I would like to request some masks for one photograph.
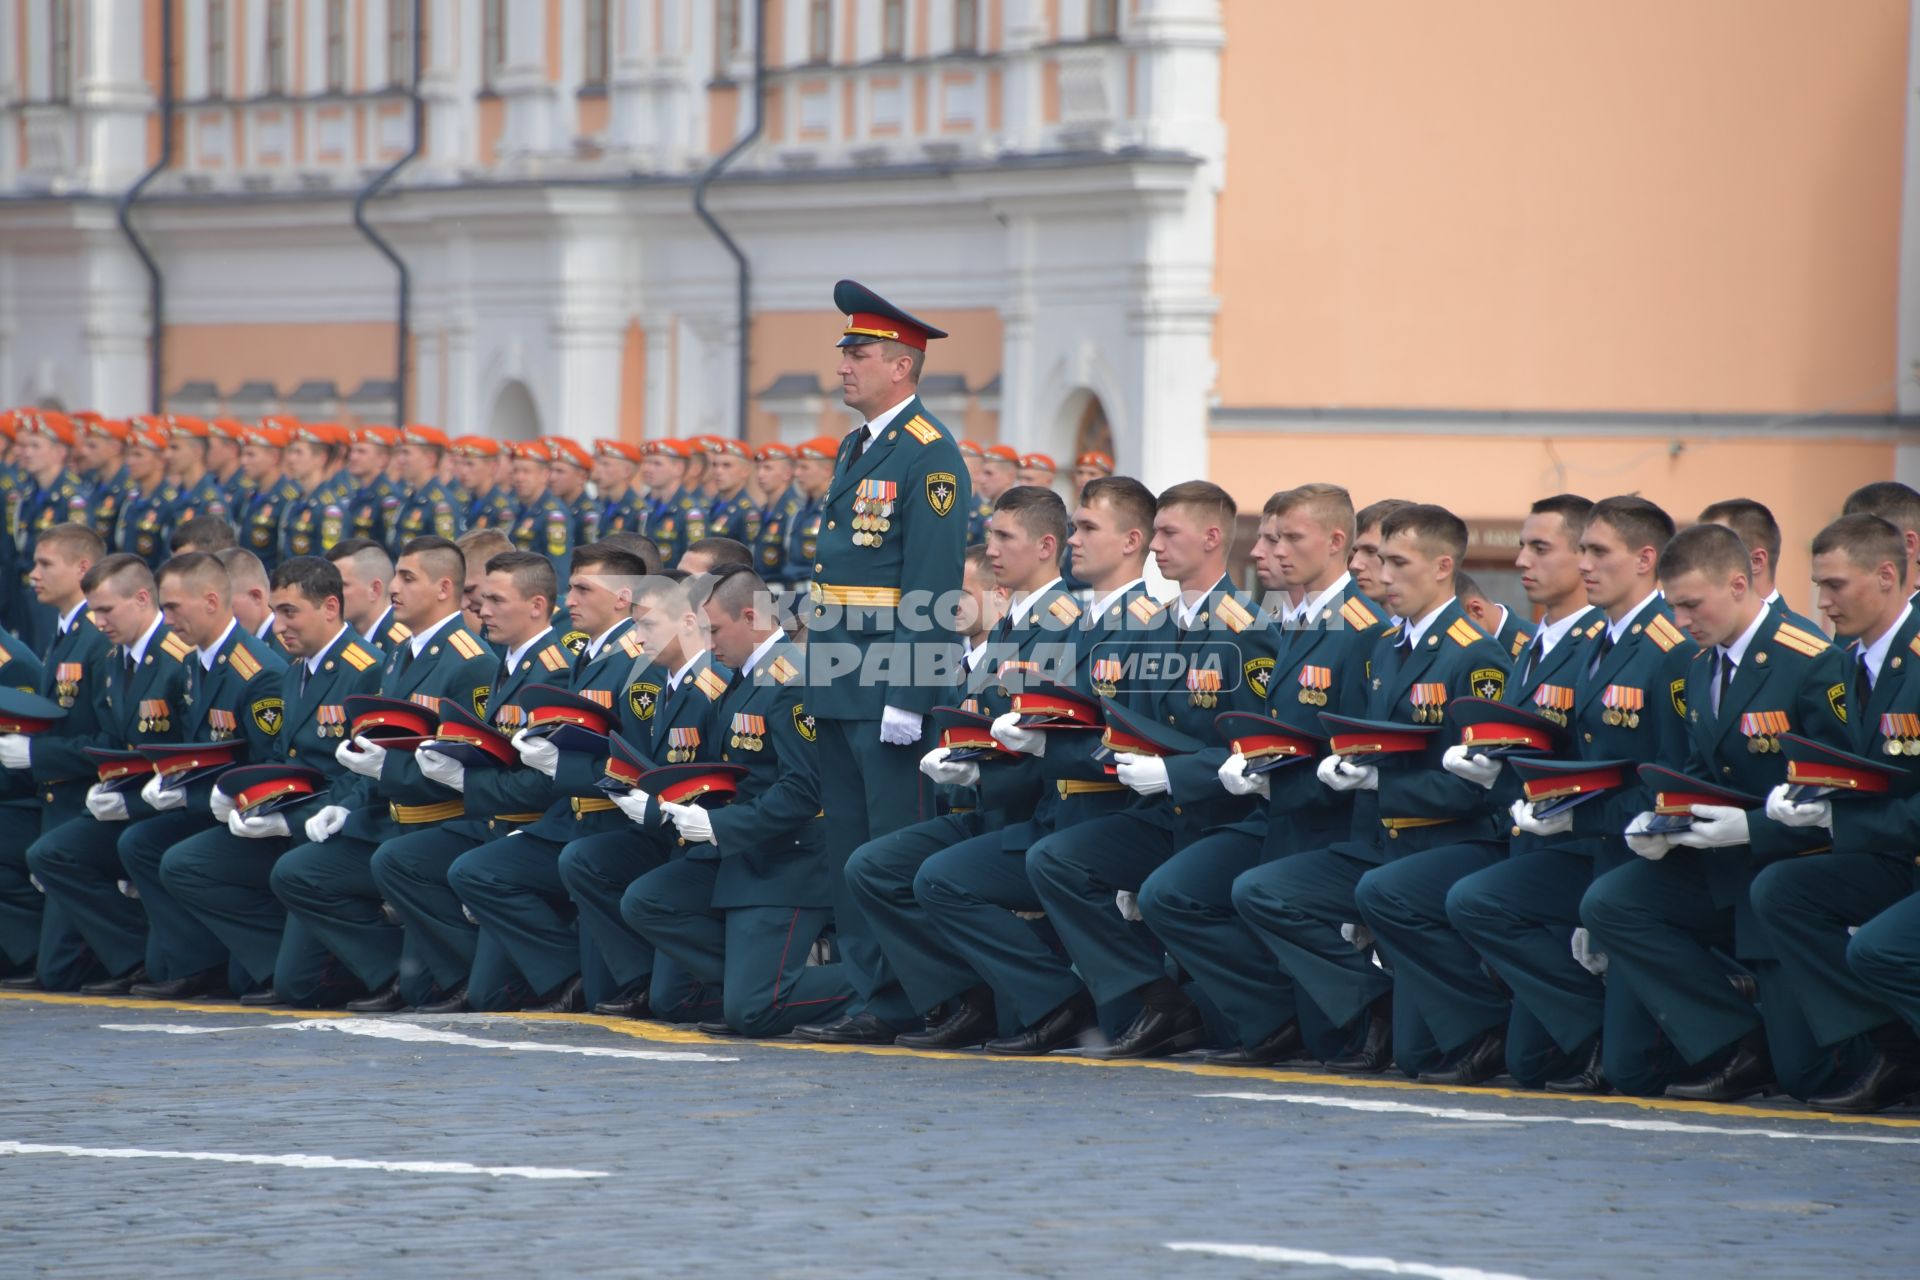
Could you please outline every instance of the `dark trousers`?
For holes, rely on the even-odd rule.
[[[124,822],[103,822],[88,816],[69,821],[39,837],[26,851],[26,865],[40,883],[50,901],[58,902],[72,925],[110,974],[123,975],[145,962],[147,946],[147,919],[140,902],[123,894],[118,885],[126,877],[118,853],[119,838],[129,825]],[[43,953],[41,957],[43,972],[50,957]]]
[[[1505,857],[1505,847],[1489,841],[1442,846],[1403,857],[1370,870],[1355,886],[1355,905],[1393,968],[1396,1016],[1419,1016],[1443,1054],[1453,1054],[1509,1020],[1509,1000],[1483,968],[1479,955],[1449,921],[1445,909],[1447,894],[1462,877],[1488,868]]]
[[[1920,1034],[1920,893],[1902,899],[1861,927],[1848,944],[1846,958],[1850,969],[1871,995],[1903,1018],[1916,1034]]]
[[[314,998],[326,987],[349,985],[343,967],[298,917],[291,917],[269,886],[275,862],[294,845],[290,837],[252,839],[236,836],[224,827],[213,827],[174,844],[163,854],[158,874],[174,899],[224,944],[248,987],[270,984],[280,996],[296,1004]]]
[[[1911,859],[1871,854],[1827,853],[1777,862],[1759,872],[1750,890],[1753,907],[1777,945],[1782,982],[1803,1013],[1815,1041],[1822,1046],[1839,1046],[1897,1020],[1897,1013],[1848,966],[1849,929],[1865,926],[1914,891],[1918,877]]]
[[[182,978],[231,964],[229,950],[166,885],[160,871],[165,854],[174,846],[215,827],[207,814],[173,810],[126,825],[118,840],[118,857],[127,878],[137,890],[147,923],[146,968],[151,979],[158,981]],[[238,990],[245,990],[248,976],[243,967],[229,973]]]
[[[976,814],[950,814],[930,819],[869,840],[854,852],[844,871],[848,891],[914,1009],[922,1013],[971,989],[982,981],[961,953],[934,925],[913,892],[916,877],[928,858],[979,833],[980,823]]]
[[[869,841],[930,817],[929,787],[917,766],[926,742],[905,747],[886,745],[879,740],[879,720],[822,720],[818,732],[821,804],[826,820],[823,833],[838,952],[857,995],[849,1011],[868,1012],[895,1026],[911,1025],[917,1014],[847,887],[845,868],[854,851]]]

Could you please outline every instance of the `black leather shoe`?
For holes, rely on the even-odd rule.
[[[901,1031],[868,1011],[844,1016],[831,1022],[822,1024],[801,1024],[794,1029],[794,1034],[806,1040],[818,1043],[857,1045],[893,1045]]]
[[[991,992],[980,994],[969,992],[946,1017],[922,1031],[910,1032],[897,1036],[894,1043],[903,1047],[924,1050],[951,1050],[977,1047],[992,1037],[997,1024],[997,1016]]]
[[[1847,1086],[1836,1092],[1810,1097],[1807,1105],[1821,1111],[1854,1114],[1867,1114],[1881,1111],[1905,1101],[1920,1092],[1920,1063],[1896,1058],[1878,1051],[1866,1068]]]
[[[600,1016],[644,1019],[651,1013],[647,985],[643,983],[638,987],[609,1000],[596,1003],[592,1008],[593,1013]]]
[[[989,1041],[984,1047],[988,1053],[1006,1056],[1040,1056],[1065,1048],[1077,1047],[1086,1034],[1097,1029],[1098,1020],[1090,995],[1081,991],[1034,1024],[1013,1036]]]
[[[162,982],[138,982],[129,987],[128,994],[136,997],[157,1000],[180,1000],[206,995],[228,995],[224,966],[184,977]]]
[[[707,1021],[695,1023],[695,1030],[709,1036],[729,1038],[740,1038],[740,1033],[729,1024],[724,1021]]]
[[[379,992],[359,999],[347,1002],[344,1007],[346,1011],[353,1013],[390,1013],[399,1011],[407,1007],[406,997],[401,993],[397,978]]]
[[[240,996],[238,1002],[242,1007],[269,1007],[280,1006],[291,1003],[271,986],[263,988],[245,993]]]
[[[1582,1069],[1572,1076],[1545,1081],[1544,1088],[1547,1092],[1559,1094],[1606,1094],[1612,1091],[1602,1065],[1602,1044],[1597,1038],[1593,1048]]]
[[[1143,1009],[1112,1045],[1088,1055],[1103,1059],[1137,1059],[1169,1056],[1199,1047],[1207,1037],[1204,1019],[1197,1006],[1190,1004],[1173,1012]]]
[[[147,972],[144,965],[137,965],[122,976],[85,984],[79,987],[79,994],[86,996],[106,997],[127,995],[135,984],[145,984],[147,977]]]
[[[1211,1065],[1242,1067],[1261,1067],[1303,1061],[1304,1043],[1297,1021],[1290,1021],[1253,1046],[1243,1046],[1230,1050],[1205,1054],[1202,1060]]]
[[[585,1009],[582,977],[575,975],[554,991],[541,998],[538,1002],[527,1007],[524,1012],[551,1013],[578,1013]]]
[[[1742,1040],[1724,1065],[1712,1074],[1697,1080],[1669,1086],[1665,1094],[1672,1098],[1710,1102],[1734,1102],[1769,1091],[1774,1086],[1775,1076],[1763,1034],[1756,1032]]]
[[[1462,1087],[1482,1084],[1500,1074],[1505,1070],[1505,1028],[1497,1027],[1482,1033],[1450,1066],[1438,1071],[1418,1073],[1417,1080],[1423,1084]]]
[[[1392,997],[1390,993],[1379,998],[1368,1008],[1366,1029],[1361,1047],[1354,1052],[1326,1062],[1327,1069],[1345,1074],[1379,1074],[1391,1064],[1392,1046]]]
[[[19,991],[40,991],[45,989],[36,972],[29,972],[0,979],[0,990]]]
[[[425,1014],[450,1014],[470,1012],[467,984],[463,983],[445,994],[440,999],[416,1006],[415,1012]]]

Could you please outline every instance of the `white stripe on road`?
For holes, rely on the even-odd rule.
[[[1823,1142],[1845,1142],[1887,1145],[1920,1145],[1920,1138],[1895,1138],[1862,1133],[1795,1131],[1746,1127],[1717,1126],[1661,1120],[1561,1115],[1534,1115],[1427,1106],[1378,1099],[1255,1092],[1201,1093],[1198,1097],[1295,1104],[1380,1113],[1408,1114],[1459,1121],[1594,1126],[1642,1132],[1687,1133]]]
[[[695,1052],[644,1050],[523,1041],[493,1040],[444,1029],[380,1019],[341,1018],[224,1026],[202,1026],[171,1024],[102,1024],[102,1029],[126,1032],[152,1032],[180,1035],[203,1035],[254,1031],[317,1030],[421,1044],[437,1044],[479,1048],[679,1063],[715,1063],[736,1062],[740,1059]]]
[[[1257,1261],[1329,1267],[1379,1275],[1421,1277],[1431,1280],[1525,1280],[1529,1278],[1506,1273],[1490,1272],[1469,1267],[1433,1265],[1381,1257],[1336,1255],[1317,1251],[1268,1246],[1199,1242],[1173,1242],[1166,1245],[1170,1250]]]
[[[110,1159],[148,1159],[177,1160],[310,1169],[368,1170],[400,1173],[474,1175],[542,1180],[573,1180],[609,1177],[610,1172],[529,1166],[486,1166],[454,1161],[386,1161],[304,1154],[271,1155],[243,1153],[163,1150],[32,1143],[0,1140],[0,1155],[56,1155]]]

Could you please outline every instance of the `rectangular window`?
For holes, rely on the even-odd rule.
[[[73,57],[71,0],[51,0],[49,11],[49,58],[48,99],[53,102],[66,102],[71,98]]]
[[[482,80],[485,87],[491,89],[497,81],[506,60],[506,0],[482,0]]]
[[[832,60],[832,16],[833,0],[809,0],[809,62],[824,63]]]
[[[287,91],[287,36],[286,25],[288,0],[268,0],[266,15],[265,50],[265,90],[270,95],[285,95]]]
[[[1119,0],[1089,0],[1088,37],[1092,39],[1112,38],[1118,35],[1119,11]]]
[[[325,85],[329,93],[339,94],[347,91],[347,45],[345,0],[327,0],[325,12]]]
[[[206,48],[207,64],[207,98],[222,98],[226,96],[228,85],[227,47],[228,39],[228,14],[225,0],[208,0],[207,9],[208,22]]]
[[[975,52],[979,47],[978,23],[979,19],[977,0],[953,0],[954,27],[953,46],[956,52]]]
[[[882,40],[881,57],[888,59],[899,59],[904,57],[906,48],[906,11],[905,0],[883,0],[882,21]]]
[[[609,0],[583,0],[584,14],[583,83],[590,86],[604,87],[608,83],[610,61],[609,38],[610,9]]]
[[[732,66],[740,51],[740,0],[715,0],[715,52],[714,71],[716,77],[723,78],[730,76]]]
[[[388,0],[387,58],[389,83],[394,87],[405,88],[411,83],[413,74],[413,32],[414,0]]]

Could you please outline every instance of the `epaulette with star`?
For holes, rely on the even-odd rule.
[[[1351,626],[1357,629],[1365,629],[1375,625],[1380,620],[1360,597],[1349,597],[1342,606],[1340,612],[1343,619]]]
[[[1812,657],[1824,652],[1831,645],[1824,635],[1807,631],[1789,623],[1782,623],[1772,636],[1774,641],[1804,656]]]
[[[1455,620],[1449,627],[1446,634],[1449,638],[1462,647],[1470,647],[1477,642],[1486,638],[1479,628],[1466,618],[1462,617]]]
[[[1664,652],[1669,652],[1686,638],[1672,621],[1663,615],[1657,615],[1643,628],[1648,638]]]
[[[923,445],[933,444],[941,438],[940,431],[923,416],[917,415],[905,425],[904,429]]]
[[[538,661],[550,672],[564,670],[569,665],[567,655],[559,644],[549,644],[540,651],[537,656]]]

